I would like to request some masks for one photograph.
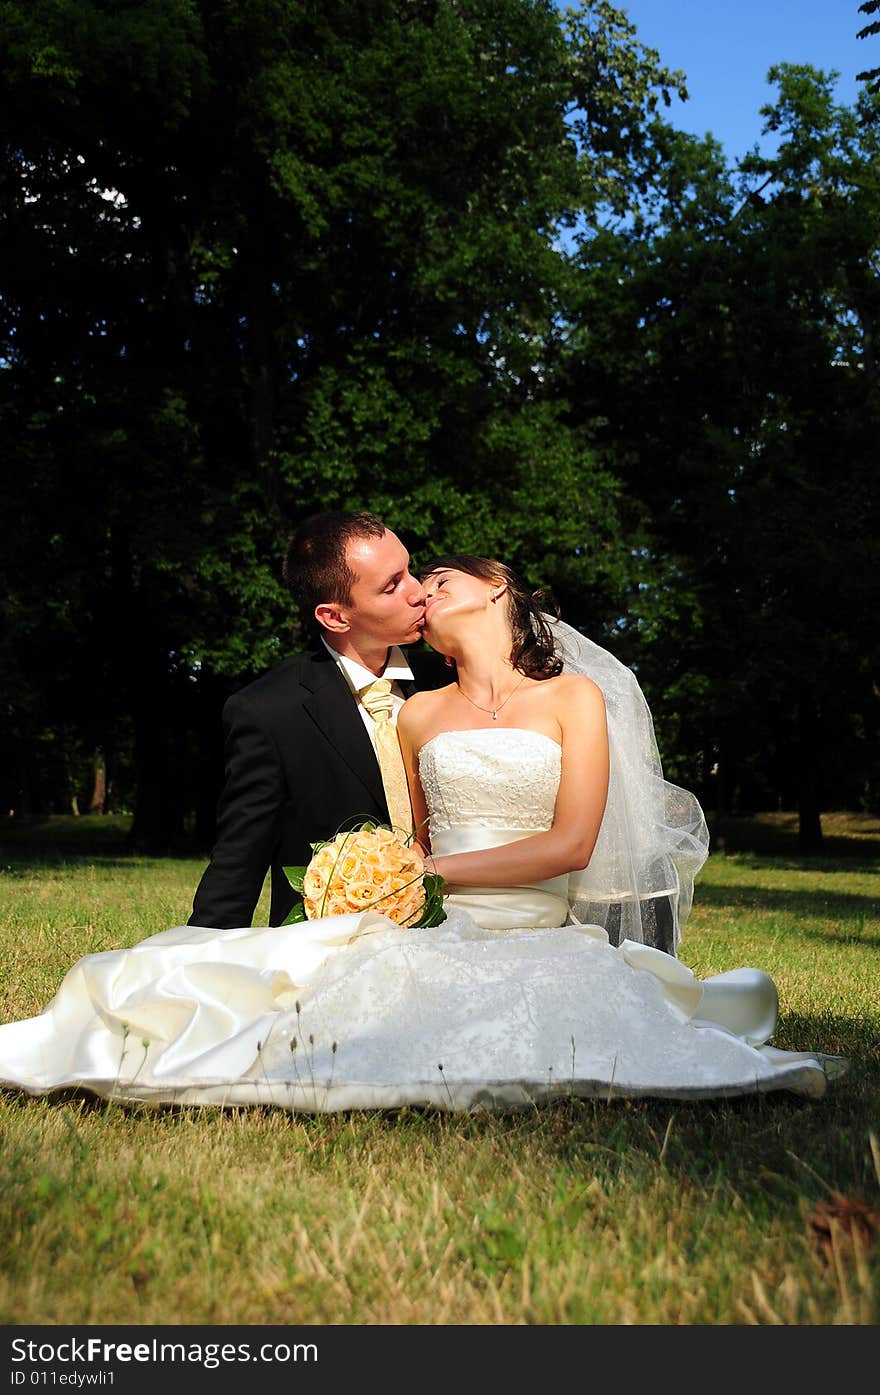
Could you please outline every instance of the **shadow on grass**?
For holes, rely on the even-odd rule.
[[[6,879],[25,879],[40,871],[55,871],[65,868],[94,867],[104,870],[129,870],[138,866],[149,867],[167,860],[152,856],[133,854],[129,856],[120,856],[105,854],[36,853],[30,856],[15,855],[11,860],[0,847],[0,871]],[[193,861],[192,857],[180,855],[178,860]]]
[[[734,854],[741,861],[750,855],[758,859],[770,859],[781,865],[796,867],[800,870],[852,870],[853,862],[862,862],[867,869],[880,870],[880,838],[865,837],[851,838],[844,836],[825,835],[821,854],[807,855],[800,852],[796,837],[779,836],[767,838],[763,836],[751,840],[746,837],[734,838],[712,835],[710,841],[710,851]]]
[[[790,1050],[817,1050],[828,1054],[845,1056],[851,1063],[849,1075],[844,1079],[862,1079],[865,1071],[880,1074],[880,1025],[872,1017],[856,1018],[831,1013],[812,1015],[787,1011],[780,1019],[772,1044]],[[859,1063],[860,1075],[856,1070],[855,1063]]]
[[[854,854],[847,857],[795,857],[776,854],[740,853],[733,855],[725,852],[724,857],[735,861],[736,867],[762,872],[769,869],[811,874],[873,875],[880,875],[880,859],[860,859]]]
[[[725,885],[708,882],[699,884],[696,898],[700,906],[719,908],[749,909],[784,913],[796,918],[834,920],[860,927],[860,932],[845,932],[838,936],[831,933],[822,938],[853,940],[870,943],[870,930],[864,935],[865,922],[870,919],[880,919],[880,899],[862,894],[836,891],[769,888],[757,885],[745,884]]]
[[[827,1051],[852,1041],[848,1073],[830,1084],[824,1098],[812,1099],[781,1091],[719,1099],[686,1100],[636,1099],[563,1099],[520,1115],[445,1116],[424,1124],[437,1132],[437,1158],[442,1157],[442,1137],[450,1131],[497,1135],[508,1152],[512,1169],[518,1168],[517,1152],[535,1143],[561,1166],[569,1192],[584,1192],[595,1178],[610,1195],[619,1187],[644,1191],[646,1206],[660,1175],[674,1176],[683,1196],[691,1195],[696,1208],[746,1204],[756,1219],[795,1212],[838,1193],[876,1201],[880,1178],[870,1142],[877,1129],[876,1101],[880,1080],[880,1043],[853,1040],[853,1025],[842,1019],[837,1034],[806,1019],[788,1020],[801,1047],[820,1045]]]
[[[77,817],[66,815],[53,815],[40,818],[0,820],[0,859],[6,861],[29,862],[39,865],[56,862],[102,862],[107,858],[207,859],[207,852],[190,836],[184,835],[173,847],[149,849],[133,846],[131,842],[131,815],[84,815]]]
[[[880,820],[875,816],[856,813],[834,813],[823,815],[823,850],[820,856],[804,856],[799,848],[797,815],[790,813],[768,813],[746,816],[720,818],[710,812],[708,816],[712,851],[738,854],[751,853],[758,856],[789,859],[804,870],[818,869],[827,861],[856,861],[880,863]]]
[[[682,1100],[561,1098],[541,1106],[506,1112],[453,1113],[411,1106],[398,1110],[299,1115],[266,1105],[233,1108],[124,1104],[72,1091],[57,1092],[49,1099],[18,1094],[13,1103],[36,1113],[59,1106],[98,1119],[111,1149],[117,1128],[130,1144],[132,1130],[165,1140],[171,1150],[181,1129],[185,1149],[193,1147],[193,1134],[204,1131],[207,1141],[230,1130],[252,1132],[256,1148],[261,1139],[281,1134],[306,1155],[319,1180],[330,1163],[360,1169],[365,1152],[398,1159],[405,1172],[415,1154],[430,1176],[443,1176],[443,1167],[467,1148],[480,1177],[488,1164],[497,1182],[480,1194],[485,1205],[506,1216],[532,1206],[540,1219],[545,1208],[575,1226],[582,1211],[602,1206],[605,1197],[613,1215],[619,1198],[631,1197],[642,1212],[666,1208],[663,1190],[670,1180],[683,1205],[706,1221],[746,1210],[751,1226],[805,1219],[810,1210],[836,1193],[875,1202],[879,1180],[870,1145],[880,1073],[875,1063],[853,1057],[848,1075],[831,1084],[825,1098],[815,1100],[780,1091],[725,1099]],[[552,1191],[539,1204],[534,1187],[545,1188],[547,1163],[552,1169]],[[803,1031],[803,1042],[819,1038],[814,1026]]]

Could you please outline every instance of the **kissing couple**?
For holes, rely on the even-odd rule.
[[[819,1097],[846,1063],[821,1053],[781,1051],[767,1044],[776,1027],[778,994],[767,973],[745,967],[701,981],[674,955],[708,845],[705,822],[695,797],[663,780],[649,709],[633,674],[604,650],[542,610],[511,568],[496,560],[462,554],[436,559],[416,577],[402,541],[375,516],[363,513],[322,513],[306,521],[288,543],[283,572],[303,614],[315,617],[317,641],[229,699],[225,707],[226,769],[215,849],[196,892],[191,920],[129,948],[88,955],[73,966],[43,1014],[0,1027],[0,1083],[37,1094],[73,1087],[118,1099],[173,1104],[275,1104],[294,1111],[425,1106],[453,1109],[522,1107],[559,1095],[717,1097],[784,1089]],[[416,838],[446,885],[440,925],[404,928],[372,909],[284,925],[296,897],[284,871],[355,818],[390,824]],[[250,923],[268,870],[273,878],[269,926]],[[403,653],[424,637],[432,652]]]

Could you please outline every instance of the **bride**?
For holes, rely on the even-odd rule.
[[[780,1051],[767,1044],[776,1026],[777,994],[770,977],[756,969],[737,970],[700,982],[682,962],[648,944],[660,905],[678,927],[689,910],[693,879],[706,854],[705,824],[694,797],[663,782],[648,708],[631,673],[575,631],[543,617],[510,569],[487,559],[459,556],[437,561],[426,576],[426,638],[449,662],[455,680],[440,690],[416,694],[402,708],[398,728],[418,826],[447,888],[445,920],[435,928],[403,929],[373,910],[272,928],[218,930],[176,926],[129,949],[87,955],[74,966],[42,1015],[0,1027],[0,1084],[37,1094],[72,1087],[127,1101],[225,1106],[268,1103],[305,1111],[422,1105],[451,1109],[517,1107],[559,1095],[717,1097],[784,1089],[819,1097],[846,1063],[821,1053]],[[612,923],[621,943],[612,946],[606,926]]]

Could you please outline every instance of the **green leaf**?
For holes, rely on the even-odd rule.
[[[293,890],[299,894],[299,899],[295,903],[285,920],[280,923],[283,925],[297,924],[305,921],[306,917],[302,898],[303,894],[303,885],[306,867],[291,866],[282,868]]]
[[[282,869],[292,888],[302,895],[304,888],[304,878],[307,868],[304,866],[289,866]]]
[[[429,928],[441,924],[445,918],[443,895],[445,884],[444,878],[438,874],[430,873],[425,873],[424,877],[425,901],[421,916],[415,923],[415,928]]]

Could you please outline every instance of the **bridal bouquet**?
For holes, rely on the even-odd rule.
[[[305,920],[374,909],[402,926],[425,927],[439,925],[444,918],[443,901],[443,877],[426,871],[424,859],[419,849],[392,829],[367,822],[347,832],[340,832],[332,840],[311,844],[314,854],[307,867],[285,867],[284,871],[291,885],[301,898],[283,923],[290,924]]]

